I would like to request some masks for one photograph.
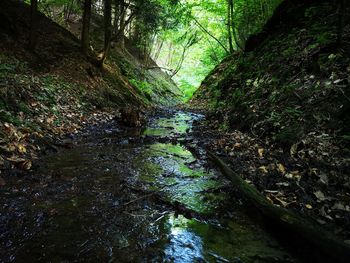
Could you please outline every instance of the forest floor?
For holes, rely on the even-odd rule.
[[[343,178],[335,177],[331,169],[322,163],[310,163],[307,157],[310,151],[314,151],[315,147],[319,147],[325,157],[331,154],[327,151],[326,138],[324,143],[318,144],[311,141],[312,147],[304,147],[300,149],[292,148],[290,153],[286,153],[280,145],[274,143],[271,138],[262,139],[251,133],[238,130],[223,131],[220,127],[220,121],[214,121],[207,112],[208,118],[194,123],[193,136],[200,138],[199,145],[221,157],[229,166],[247,182],[259,190],[272,203],[281,207],[293,210],[329,230],[346,242],[350,244],[350,195]],[[335,158],[333,162],[340,162],[344,160]]]
[[[164,103],[173,104],[181,100],[181,92],[167,74],[163,73],[160,69],[144,70],[139,50],[128,41],[128,50],[113,48],[104,68],[98,68],[81,52],[79,39],[75,35],[41,14],[38,15],[38,26],[41,30],[35,51],[28,51],[28,41],[30,13],[29,6],[19,1],[0,1],[0,185],[5,185],[6,181],[3,177],[4,173],[16,173],[30,171],[39,154],[49,150],[55,150],[61,146],[67,147],[65,140],[67,134],[73,136],[87,126],[110,121],[114,118],[120,118],[122,110],[132,106],[141,111],[151,112],[154,105]],[[149,89],[150,85],[155,87],[154,92]]]
[[[192,106],[207,110],[207,121],[199,124],[197,131],[203,138],[203,144],[225,158],[234,170],[255,187],[275,204],[290,209],[315,220],[323,227],[330,230],[348,242],[350,238],[350,143],[349,139],[350,117],[350,25],[349,13],[346,13],[341,45],[337,41],[338,9],[328,1],[315,1],[309,4],[299,1],[289,7],[286,1],[260,34],[248,39],[246,52],[237,52],[223,61],[204,81],[192,100]],[[321,14],[328,13],[326,18]]]
[[[188,126],[188,120],[171,119],[170,123],[160,115],[160,125],[156,117],[148,134],[136,128],[121,135],[117,121],[121,121],[121,108],[126,104],[143,106],[149,90],[139,90],[126,80],[131,77],[130,63],[120,70],[111,63],[104,71],[94,68],[81,54],[75,37],[55,24],[48,22],[48,38],[43,38],[37,53],[26,52],[25,45],[26,28],[9,22],[10,16],[0,16],[0,92],[0,187],[7,199],[2,200],[8,216],[2,217],[4,237],[9,237],[4,244],[9,250],[0,251],[10,258],[19,246],[11,239],[27,242],[20,255],[25,259],[31,249],[41,254],[48,252],[40,246],[44,240],[58,245],[49,249],[54,256],[58,247],[64,260],[67,247],[61,245],[72,237],[68,234],[60,236],[60,227],[72,226],[72,233],[83,233],[79,246],[67,251],[69,257],[83,255],[87,258],[96,251],[108,258],[111,247],[128,256],[125,246],[130,241],[137,251],[136,257],[143,256],[142,249],[154,240],[176,244],[177,240],[163,241],[156,231],[160,222],[169,238],[173,233],[169,229],[169,222],[173,223],[170,228],[177,230],[192,225],[204,239],[210,239],[210,231],[216,232],[216,243],[224,236],[226,246],[239,231],[228,232],[217,230],[215,224],[182,222],[166,215],[171,209],[192,216],[193,211],[167,203],[163,207],[158,197],[152,204],[159,202],[161,207],[155,207],[156,213],[147,214],[148,194],[153,195],[154,189],[162,191],[169,187],[168,199],[175,198],[180,186],[186,190],[186,182],[196,181],[198,173],[189,174],[191,169],[203,174],[206,167],[205,149],[209,149],[225,159],[232,168],[276,205],[290,209],[314,220],[349,243],[350,237],[350,216],[349,151],[345,148],[349,140],[346,128],[336,129],[347,124],[349,105],[349,65],[348,46],[339,52],[333,52],[334,34],[320,34],[325,28],[316,23],[310,32],[303,28],[285,33],[283,45],[279,42],[265,46],[257,56],[239,54],[218,67],[212,76],[219,84],[199,90],[216,100],[218,108],[208,113],[206,120],[189,117],[193,131]],[[189,206],[200,199],[199,208],[205,207],[207,201],[214,207],[221,194],[231,188],[218,174],[209,174],[210,183],[222,181],[225,185],[207,191],[207,187],[187,191]],[[115,215],[109,211],[118,211],[128,202],[136,206],[135,210],[127,210],[120,224],[128,223],[126,228],[114,225]],[[173,168],[177,163],[170,160],[168,151],[172,151],[170,156],[181,163],[180,184]],[[148,189],[132,188],[134,182],[127,181],[141,174],[141,186],[147,185]],[[190,243],[199,239],[193,238],[177,246],[196,252],[196,248]],[[146,225],[153,226],[144,232],[130,234],[135,224],[140,230]],[[256,66],[265,67],[284,76],[276,80],[276,74],[262,70],[256,71]],[[247,246],[254,245],[254,225],[248,236]],[[234,258],[230,252],[233,248],[229,246],[218,254]],[[170,133],[179,132],[181,136],[159,136],[159,125],[162,132]],[[121,183],[110,172],[119,170],[128,172],[119,176]],[[308,10],[307,20],[314,21],[315,11]],[[164,160],[169,162],[164,174],[159,167]],[[84,215],[90,215],[94,221],[92,230]],[[156,174],[158,181],[151,181],[148,171]],[[263,252],[271,242],[263,238]],[[129,160],[133,160],[139,170],[130,168]],[[235,87],[244,87],[246,92],[241,94]],[[47,222],[50,232],[41,231]],[[14,30],[19,37],[16,41],[12,38]],[[93,131],[84,133],[86,127],[93,127]],[[227,75],[239,78],[232,81],[227,79]],[[86,169],[93,171],[97,166],[98,172],[89,174]],[[205,102],[201,105],[209,108],[213,104]],[[150,156],[150,147],[158,156]],[[319,9],[328,10],[328,5],[322,5]],[[170,91],[173,100],[179,95]],[[222,217],[232,218],[230,211]],[[33,235],[38,243],[30,243]],[[252,251],[252,259],[260,254]],[[121,187],[116,189],[109,187],[117,184]],[[133,202],[145,198],[145,203]],[[334,112],[339,118],[330,118]],[[29,223],[32,232],[26,232]],[[132,239],[124,241],[129,233]],[[299,44],[291,47],[292,40]],[[145,84],[134,79],[135,84]],[[217,97],[218,86],[222,92]],[[227,208],[232,204],[223,202]],[[183,138],[188,128],[190,133]],[[67,152],[74,162],[66,157]],[[135,153],[141,156],[134,160]],[[150,259],[155,252],[150,250]],[[281,58],[273,54],[284,54]],[[238,67],[229,68],[239,62]],[[82,176],[72,176],[75,172]],[[270,262],[269,254],[265,261]],[[350,32],[349,26],[344,32]]]

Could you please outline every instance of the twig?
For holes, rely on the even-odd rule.
[[[143,199],[151,196],[155,194],[155,192],[149,194],[145,195],[144,195],[135,199],[121,205],[123,206],[120,207],[124,207],[136,202]]]

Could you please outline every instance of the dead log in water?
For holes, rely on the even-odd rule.
[[[224,176],[228,178],[242,197],[247,202],[259,211],[261,215],[277,228],[283,230],[283,232],[289,240],[292,237],[297,240],[298,246],[303,246],[303,249],[307,251],[312,259],[312,262],[333,262],[346,263],[350,262],[350,246],[338,239],[331,233],[321,228],[317,222],[313,222],[287,209],[276,206],[267,200],[264,195],[260,193],[257,189],[246,182],[223,162],[223,161],[212,153],[208,152],[209,157],[220,169]]]

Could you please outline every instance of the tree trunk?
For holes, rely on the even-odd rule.
[[[119,46],[123,49],[125,46],[125,35],[126,19],[126,15],[127,11],[124,5],[124,1],[120,1],[122,2],[120,3],[122,12],[120,14],[119,30],[118,33],[119,37],[118,42]]]
[[[154,55],[154,60],[157,61],[159,57],[163,47],[164,43],[164,39],[162,39],[159,44],[159,40],[158,43],[157,48]]]
[[[237,48],[241,50],[244,50],[244,48],[241,44],[239,39],[237,35],[238,35],[238,32],[237,32],[235,23],[234,18],[234,5],[233,0],[229,0],[230,2],[230,7],[231,23],[231,28],[234,40]]]
[[[88,55],[89,51],[89,42],[90,28],[91,12],[91,8],[92,0],[85,0],[84,5],[83,22],[82,27],[81,44],[82,50],[85,55]]]
[[[30,18],[30,28],[29,45],[29,49],[33,51],[35,49],[37,42],[37,22],[38,4],[38,0],[31,0],[30,13],[31,17]]]
[[[105,34],[104,39],[104,48],[100,56],[99,61],[99,65],[102,67],[109,52],[111,46],[112,30],[111,22],[112,18],[112,1],[110,0],[105,0],[104,7],[104,30]]]
[[[265,219],[275,228],[277,228],[282,231],[290,243],[294,238],[298,248],[307,249],[307,255],[311,257],[313,262],[332,262],[345,263],[349,262],[350,256],[350,246],[339,240],[330,233],[323,229],[314,222],[309,221],[302,217],[286,209],[274,205],[270,202],[255,188],[246,182],[226,165],[223,161],[213,154],[209,152],[208,153],[209,158],[216,164],[217,164],[221,171],[233,184],[238,193],[244,198],[244,200],[256,208]]]
[[[231,12],[231,8],[232,0],[227,0],[227,26],[228,34],[229,48],[231,55],[234,51],[233,45],[232,32],[231,28],[232,26],[231,20],[232,20]]]

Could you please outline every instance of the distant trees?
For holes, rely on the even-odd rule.
[[[66,23],[73,14],[82,16],[81,43],[81,49],[84,54],[94,57],[98,65],[102,65],[108,56],[112,41],[120,48],[124,48],[125,37],[129,38],[143,50],[144,55],[150,54],[154,48],[158,49],[156,57],[160,57],[161,49],[169,45],[164,44],[164,40],[159,41],[161,32],[174,30],[174,37],[169,37],[179,45],[180,50],[192,47],[197,41],[193,41],[196,37],[188,42],[180,37],[186,32],[195,28],[203,33],[197,34],[200,39],[205,39],[216,60],[220,60],[221,53],[227,54],[232,53],[237,49],[244,50],[247,38],[261,29],[274,10],[283,0],[203,0],[198,3],[194,1],[164,0],[46,0],[39,3],[46,13],[55,17],[61,17]],[[90,48],[90,42],[91,21],[93,13],[103,21],[101,27],[104,37],[103,47],[94,54]],[[31,2],[31,16],[29,45],[30,49],[34,50],[37,40],[36,27],[38,0],[26,0]],[[183,56],[186,52],[176,52],[180,62],[174,65],[174,72],[178,72]],[[341,41],[342,23],[344,15],[339,15],[339,41]],[[343,6],[346,0],[337,0]],[[226,27],[221,26],[226,22]],[[340,7],[340,13],[344,11]],[[217,51],[217,47],[222,51]]]
[[[228,39],[230,49],[231,53],[234,49],[244,50],[246,41],[250,35],[254,34],[260,31],[265,24],[268,19],[272,16],[275,9],[283,0],[227,0],[227,17]]]

